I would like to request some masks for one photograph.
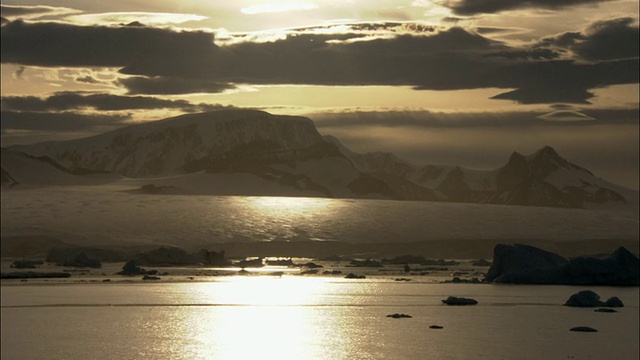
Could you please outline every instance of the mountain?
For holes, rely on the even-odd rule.
[[[309,118],[274,115],[254,110],[224,110],[212,112],[184,115],[159,121],[142,123],[84,139],[14,146],[2,151],[2,173],[3,189],[22,184],[20,172],[29,167],[12,165],[19,160],[29,162],[46,176],[37,177],[43,186],[48,181],[63,183],[61,176],[74,185],[88,172],[102,172],[102,178],[114,181],[115,174],[127,178],[118,180],[122,184],[152,193],[183,193],[235,195],[312,196],[323,197],[393,199],[579,208],[605,204],[624,204],[637,202],[637,191],[622,188],[598,178],[589,171],[564,159],[552,147],[545,147],[528,156],[514,152],[503,167],[489,171],[472,170],[454,166],[414,165],[388,153],[379,152],[363,154],[353,153],[332,136],[321,136]]]
[[[15,187],[46,186],[57,185],[93,185],[109,183],[121,179],[121,176],[104,171],[75,168],[71,169],[63,166],[46,156],[37,157],[14,151],[2,148],[1,153],[2,164],[1,173],[1,184],[3,189],[9,189]]]

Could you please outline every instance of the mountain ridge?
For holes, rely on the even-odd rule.
[[[379,152],[358,154],[348,149],[335,137],[319,135],[312,120],[304,117],[275,115],[256,110],[221,110],[212,112],[183,115],[158,121],[133,125],[83,139],[12,146],[3,152],[3,188],[8,188],[5,178],[24,183],[4,161],[9,152],[21,152],[35,159],[45,160],[69,171],[108,171],[128,178],[130,184],[155,183],[184,189],[184,193],[276,195],[288,194],[281,187],[291,190],[291,196],[304,196],[414,200],[582,208],[596,205],[633,203],[638,192],[617,186],[595,176],[592,172],[563,158],[549,145],[527,156],[514,151],[505,165],[493,170],[472,170],[456,166],[412,164],[390,153]],[[252,182],[254,190],[234,189],[232,182],[226,186],[217,186],[216,180],[241,175]],[[197,187],[190,185],[188,179],[196,179],[201,184]],[[268,183],[271,190],[261,191],[260,186]]]

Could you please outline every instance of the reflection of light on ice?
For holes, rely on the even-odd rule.
[[[322,359],[325,353],[321,344],[322,334],[327,329],[316,325],[325,320],[316,318],[321,316],[313,306],[307,306],[315,303],[314,298],[325,292],[326,280],[311,281],[307,278],[302,279],[290,278],[256,278],[232,277],[203,288],[198,294],[191,294],[195,300],[205,297],[212,300],[221,306],[207,307],[187,320],[193,340],[200,344],[194,347],[200,350],[196,358],[235,359]],[[191,349],[184,349],[183,353],[189,353]],[[200,353],[203,349],[207,349],[205,353]]]

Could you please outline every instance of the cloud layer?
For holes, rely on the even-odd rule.
[[[492,14],[511,10],[534,9],[549,9],[554,10],[583,5],[590,5],[607,2],[612,0],[480,0],[445,0],[441,4],[451,9],[455,14],[465,16],[481,14]]]
[[[638,48],[638,23],[629,18],[619,18],[594,23],[581,31],[564,33],[542,39],[533,45],[514,46],[488,38],[474,31],[460,27],[443,28],[405,27],[405,33],[384,32],[385,24],[354,26],[342,33],[325,34],[316,29],[302,29],[272,41],[255,42],[245,41],[222,46],[216,45],[213,33],[201,31],[181,31],[143,26],[79,26],[61,23],[12,21],[2,26],[2,62],[22,65],[60,67],[116,67],[125,75],[117,84],[126,88],[130,94],[168,94],[215,93],[234,88],[238,84],[377,85],[409,85],[417,89],[448,90],[487,88],[502,88],[507,91],[493,98],[526,103],[586,103],[593,95],[591,89],[618,84],[636,83],[639,75]],[[375,37],[376,30],[383,34]]]

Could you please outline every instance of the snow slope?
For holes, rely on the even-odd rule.
[[[311,120],[299,117],[277,116],[263,112],[246,110],[226,110],[203,113],[184,115],[159,121],[138,124],[88,138],[61,142],[47,142],[34,145],[12,146],[13,150],[26,152],[35,156],[47,156],[67,167],[77,167],[110,171],[129,177],[148,177],[173,174],[190,162],[218,154],[222,154],[239,146],[260,141],[269,141],[274,148],[285,149],[305,148],[323,140]]]
[[[121,176],[109,173],[100,173],[88,171],[73,171],[62,166],[54,161],[45,157],[38,158],[24,154],[2,149],[1,153],[3,178],[2,187],[6,189],[17,186],[21,188],[28,187],[59,185],[65,186],[82,185],[94,185],[111,183],[122,178]]]
[[[504,167],[492,170],[473,170],[460,167],[435,165],[417,166],[388,153],[378,152],[359,154],[352,152],[331,136],[321,137],[310,118],[279,116],[253,110],[224,110],[198,114],[193,114],[130,126],[89,138],[62,142],[50,142],[31,145],[13,146],[9,150],[37,157],[45,156],[71,171],[86,169],[113,172],[132,179],[147,179],[128,184],[174,187],[165,191],[176,194],[262,195],[389,199],[582,208],[601,207],[638,208],[638,192],[622,188],[597,177],[587,170],[564,159],[552,147],[545,147],[528,156],[514,152]],[[6,184],[10,184],[13,170],[7,165],[2,174]],[[39,180],[44,184],[49,177],[53,184],[60,184],[56,177],[47,175]],[[229,184],[233,176],[244,180]]]

